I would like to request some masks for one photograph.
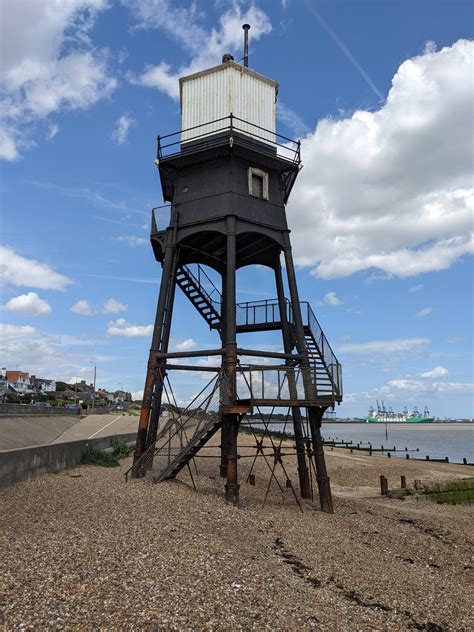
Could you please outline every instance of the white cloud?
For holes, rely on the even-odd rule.
[[[151,244],[149,238],[145,238],[136,236],[120,236],[118,237],[113,237],[114,241],[125,242],[130,246],[134,247]]]
[[[20,326],[12,325],[4,323],[0,323],[0,340],[9,340],[19,338],[31,336],[37,334],[36,329],[28,325],[26,326]]]
[[[91,316],[97,313],[96,311],[90,304],[86,299],[81,299],[71,306],[70,311],[77,314],[85,316]]]
[[[122,312],[127,310],[128,306],[127,304],[123,304],[115,299],[111,298],[104,301],[101,308],[101,313],[106,314],[114,314]]]
[[[197,343],[194,339],[191,338],[187,339],[170,339],[170,351],[177,352],[187,351],[195,348]]]
[[[311,130],[297,113],[288,106],[279,100],[277,103],[277,119],[288,128],[296,138],[300,138],[307,135]]]
[[[137,28],[161,30],[178,43],[190,56],[190,62],[174,71],[169,63],[163,60],[158,65],[148,65],[139,77],[130,77],[131,81],[136,84],[159,89],[175,100],[179,98],[178,78],[220,63],[224,53],[233,52],[240,58],[242,50],[242,24],[248,22],[252,26],[250,44],[271,31],[271,26],[268,16],[261,10],[252,5],[246,12],[236,3],[219,18],[219,25],[208,33],[201,23],[202,16],[199,12],[196,4],[192,3],[189,9],[175,7],[167,0],[121,0],[131,10],[137,21]]]
[[[92,374],[93,368],[89,364],[91,357],[95,357],[102,367],[111,358],[97,354],[97,341],[92,339],[88,335],[85,340],[57,335],[53,336],[29,326],[20,326],[0,324],[0,356],[2,360],[2,366],[18,367],[38,376],[59,379],[67,381],[70,376],[84,374],[88,381],[92,381]]]
[[[318,302],[318,305],[323,306],[325,305],[330,306],[336,306],[340,305],[344,302],[343,301],[337,297],[335,292],[330,292],[326,293],[322,300]]]
[[[398,378],[388,382],[387,385],[388,389],[399,391],[410,392],[416,395],[428,394],[457,393],[467,393],[472,392],[473,385],[466,383],[434,382],[427,382],[405,378]]]
[[[98,13],[108,8],[108,0],[70,0],[60,3],[55,0],[4,0],[2,4],[1,37],[1,51],[2,67],[0,77],[2,116],[2,132],[0,136],[0,157],[9,160],[19,159],[22,150],[35,146],[30,138],[38,121],[45,121],[51,131],[48,118],[51,114],[64,110],[86,108],[108,95],[116,88],[116,80],[109,75],[107,52],[95,49],[90,38],[90,32]]]
[[[59,125],[54,123],[49,124],[49,128],[46,133],[46,139],[49,140],[53,139],[58,133],[59,131]]]
[[[347,354],[363,354],[374,355],[398,353],[416,353],[426,348],[431,343],[431,339],[427,338],[398,338],[389,340],[375,340],[362,343],[345,343],[337,346],[337,351]]]
[[[34,316],[41,315],[49,315],[52,311],[51,307],[48,302],[40,298],[36,292],[29,292],[26,294],[20,295],[11,299],[6,303],[5,308],[10,311],[17,312]]]
[[[71,279],[57,272],[47,264],[44,264],[32,259],[28,259],[16,253],[12,248],[5,246],[0,246],[0,268],[4,281],[19,286],[27,286],[41,289],[64,290],[72,283]]]
[[[433,309],[431,307],[428,307],[424,308],[415,313],[414,317],[417,318],[423,318],[427,316],[432,313]]]
[[[449,370],[442,366],[436,366],[433,370],[420,373],[420,377],[427,378],[438,378],[443,377],[449,374]]]
[[[92,316],[100,313],[103,314],[115,314],[126,311],[128,309],[128,305],[120,302],[113,298],[109,298],[104,301],[100,307],[93,305],[86,299],[82,299],[76,302],[69,310],[74,313],[86,316]]]
[[[124,114],[116,121],[116,125],[113,131],[111,136],[114,141],[118,144],[124,144],[127,138],[130,128],[136,125],[136,120],[132,117],[130,115]]]
[[[375,267],[389,275],[408,277],[425,272],[446,269],[462,257],[473,252],[472,227],[473,194],[472,189],[472,115],[473,83],[471,79],[474,43],[462,40],[437,52],[429,52],[404,62],[393,77],[391,89],[383,106],[377,111],[357,111],[349,118],[338,120],[327,118],[320,121],[314,133],[302,141],[303,169],[290,199],[288,212],[292,219],[292,234],[295,257],[298,264],[312,267],[312,273],[319,278],[338,278]]]
[[[114,321],[110,321],[107,326],[107,335],[110,336],[135,337],[151,337],[153,332],[153,325],[137,325],[128,323],[125,319],[121,318]]]
[[[423,287],[423,284],[419,284],[417,285],[410,288],[409,287],[409,291],[413,293],[416,292],[420,291]]]

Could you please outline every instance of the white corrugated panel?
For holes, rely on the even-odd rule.
[[[233,123],[239,131],[262,137],[259,139],[275,142],[275,107],[277,83],[233,63],[227,63],[209,70],[181,79],[181,88],[182,130],[190,130],[182,133],[182,140],[190,140],[204,134],[218,133],[220,129],[229,127],[229,120],[214,122],[231,114],[253,125],[237,121]],[[269,131],[259,130],[255,125]]]

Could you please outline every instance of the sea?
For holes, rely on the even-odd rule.
[[[444,422],[415,424],[409,423],[380,423],[376,424],[360,423],[336,423],[323,421],[322,430],[323,438],[327,441],[351,441],[356,445],[360,442],[365,446],[371,443],[373,448],[383,448],[391,452],[391,456],[406,458],[405,447],[409,452],[410,458],[423,459],[427,457],[438,459],[444,459],[448,457],[450,463],[463,463],[464,457],[468,463],[474,463],[474,423],[442,423]],[[283,426],[279,424],[269,424],[273,430],[282,430]],[[394,447],[403,452],[393,452]]]
[[[322,423],[322,434],[325,440],[351,441],[356,444],[360,441],[364,444],[371,443],[373,448],[385,447],[389,450],[395,446],[398,450],[414,450],[418,448],[420,452],[410,452],[410,458],[431,458],[442,459],[446,457],[453,463],[462,463],[465,457],[468,463],[474,463],[474,424],[470,423],[386,423],[371,424],[367,423]],[[392,455],[406,457],[405,453],[396,452]]]

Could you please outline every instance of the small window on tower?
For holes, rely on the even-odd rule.
[[[258,169],[250,167],[248,175],[249,185],[249,191],[250,195],[263,199],[269,200],[268,189],[268,174]]]
[[[252,174],[252,195],[263,198],[263,177],[259,175],[255,174]]]

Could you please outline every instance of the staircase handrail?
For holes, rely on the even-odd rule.
[[[341,366],[334,353],[331,346],[320,325],[309,303],[305,301],[300,304],[306,306],[306,324],[310,329],[320,352],[323,361],[329,372],[329,367],[333,366],[337,367],[337,388],[340,393],[342,392],[342,387],[340,377],[340,368]],[[303,321],[304,319],[305,314],[303,314]]]
[[[211,305],[216,305],[220,306],[222,302],[222,296],[220,292],[212,280],[201,265],[197,263],[197,270],[198,268],[197,277],[191,270],[188,265],[184,264],[179,267],[184,270],[186,274],[190,276],[193,281]],[[210,293],[206,290],[204,286],[201,282],[201,276],[211,285],[212,289]],[[213,294],[217,294],[219,300],[214,300]]]

